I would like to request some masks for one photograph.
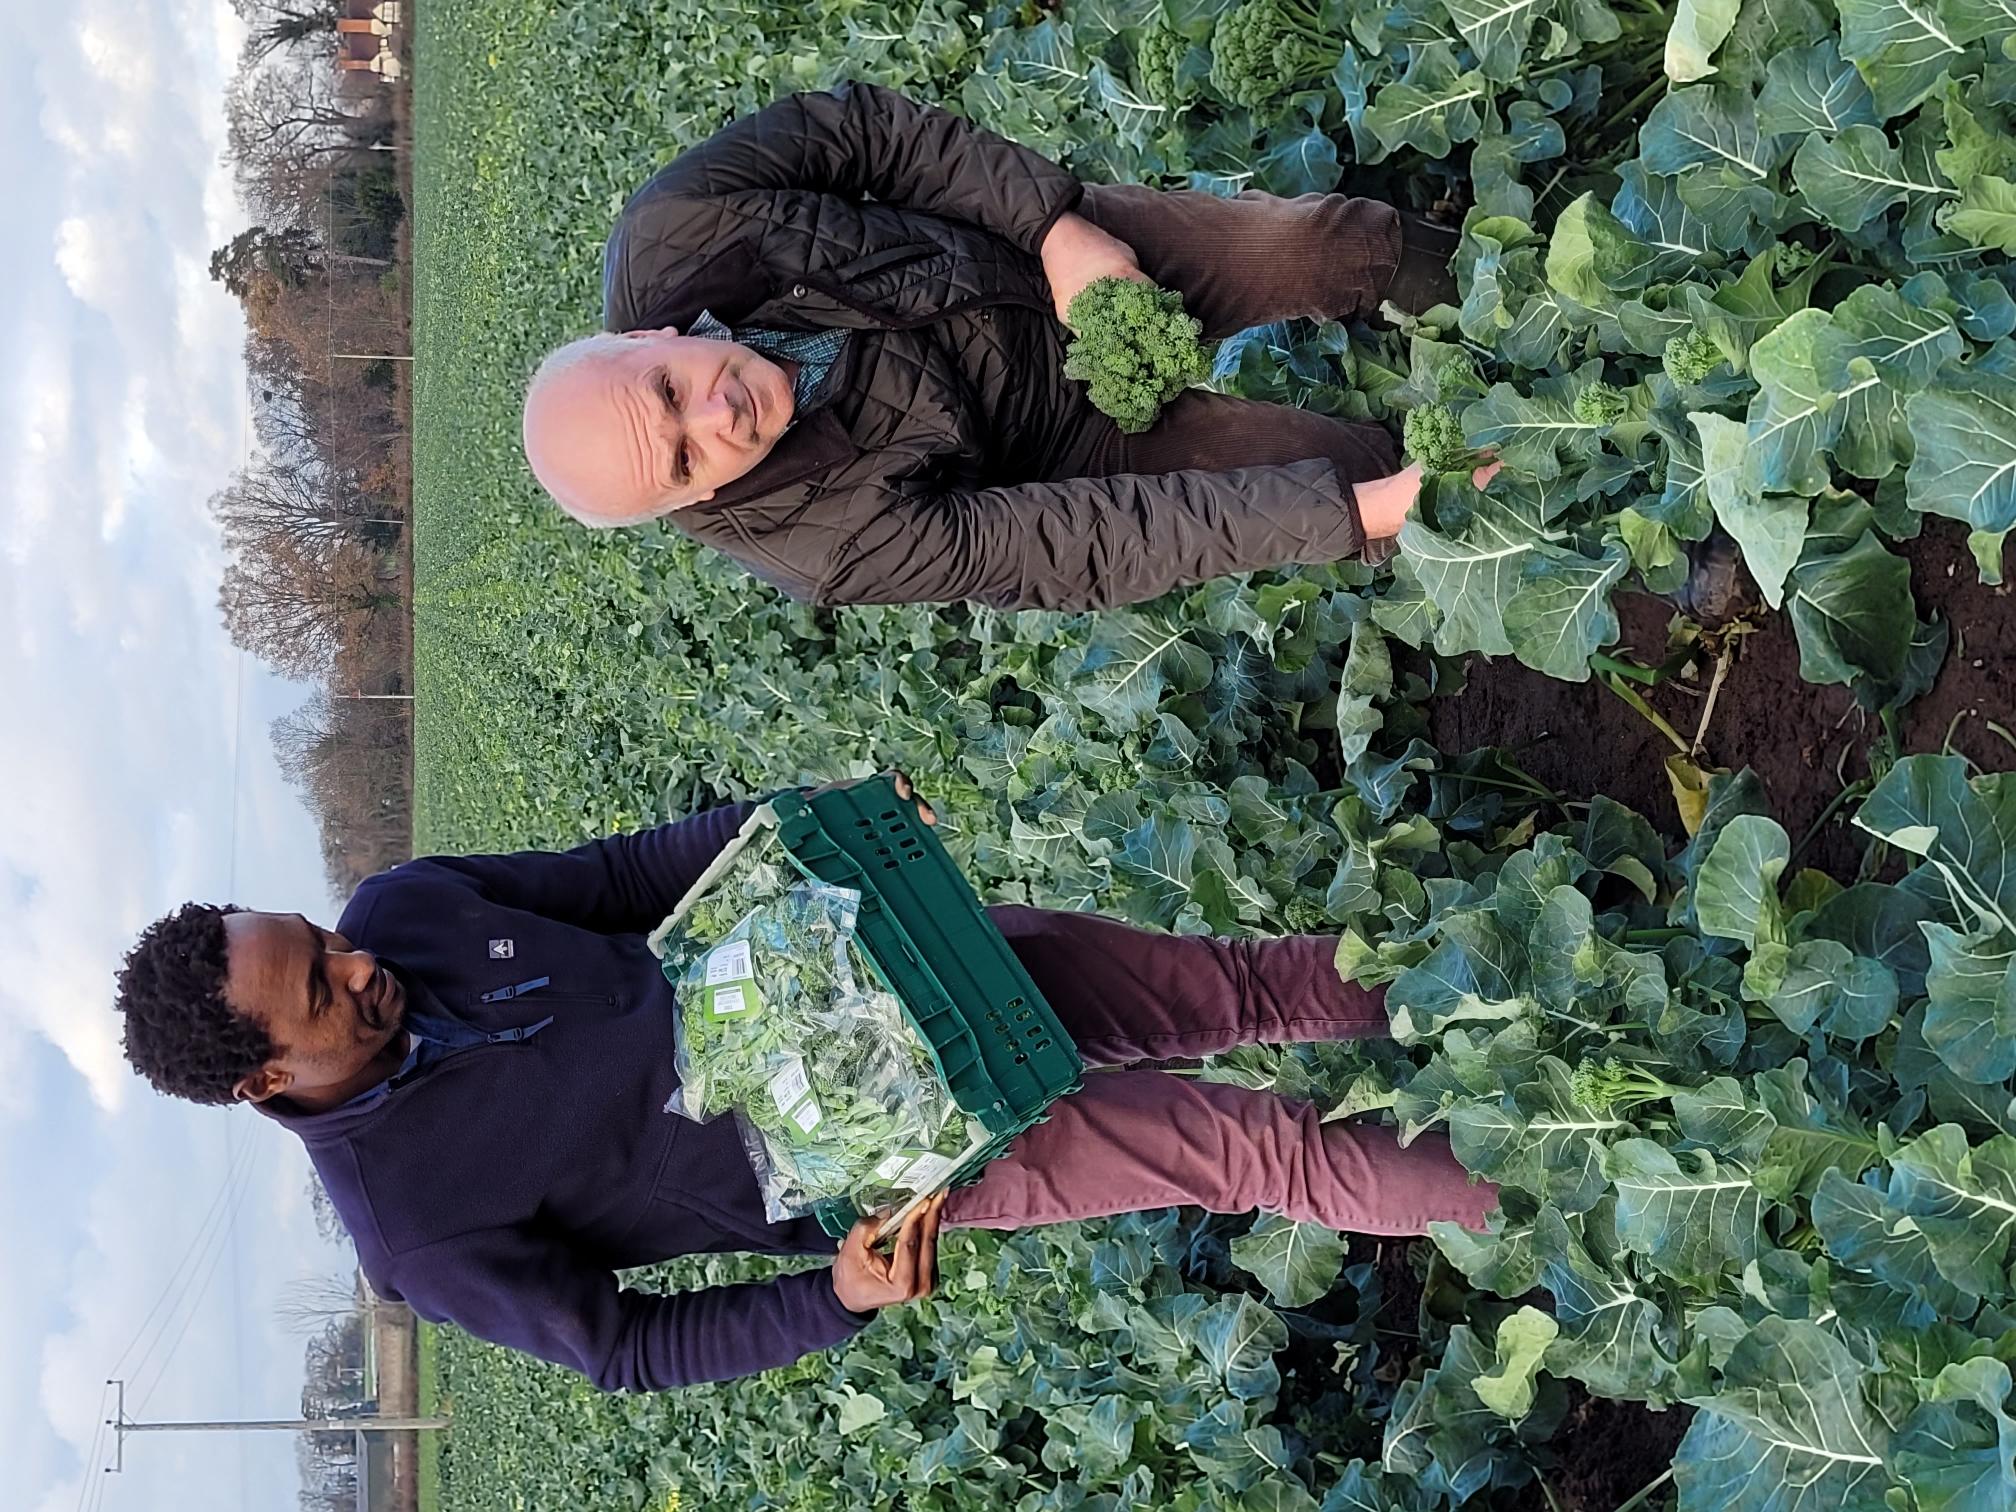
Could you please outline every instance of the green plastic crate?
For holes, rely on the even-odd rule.
[[[914,800],[898,798],[891,775],[810,796],[792,790],[770,799],[782,844],[802,869],[818,880],[861,893],[856,937],[926,1043],[953,1098],[992,1137],[954,1172],[950,1185],[968,1185],[1019,1134],[1040,1120],[1053,1100],[1080,1087],[1083,1067],[1076,1047],[930,827],[919,819]],[[859,1217],[851,1203],[829,1201],[813,1211],[830,1236],[843,1237]]]

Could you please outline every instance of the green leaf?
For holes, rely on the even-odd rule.
[[[1260,1279],[1275,1306],[1302,1307],[1327,1294],[1335,1286],[1343,1264],[1345,1245],[1341,1235],[1321,1225],[1295,1222],[1275,1215],[1262,1215],[1247,1234],[1233,1240],[1229,1247],[1233,1263]]]
[[[1484,73],[1459,70],[1449,47],[1438,42],[1418,49],[1403,78],[1379,91],[1363,116],[1364,125],[1387,154],[1411,146],[1432,157],[1447,157],[1454,143],[1474,140],[1481,122],[1481,102],[1489,95]],[[1484,0],[1484,10],[1497,9],[1509,0]]]
[[[1844,339],[1827,312],[1809,308],[1798,311],[1756,341],[1750,352],[1750,364],[1762,390],[1750,407],[1747,437],[1751,471],[1761,489],[1815,495],[1830,482],[1825,455],[1839,437],[1846,414],[1843,397],[1882,382],[1874,373],[1851,372]]]
[[[1740,0],[1678,0],[1665,46],[1664,69],[1667,77],[1681,84],[1691,83],[1712,75],[1716,71],[1709,59],[1727,37],[1735,22],[1740,9]]]
[[[1799,556],[1807,527],[1807,509],[1803,499],[1788,496],[1764,497],[1753,478],[1746,425],[1708,412],[1690,412],[1688,417],[1701,439],[1702,484],[1717,518],[1742,549],[1744,561],[1767,603],[1776,608],[1782,603],[1784,584]]]
[[[1892,1177],[1888,1200],[1923,1233],[1938,1271],[1951,1284],[1991,1302],[2010,1296],[2009,1248],[2016,1239],[2016,1138],[1999,1134],[1972,1149],[1959,1126],[1947,1124],[1934,1128],[1898,1149],[1891,1157]]]
[[[1669,92],[1648,115],[1639,135],[1641,156],[1649,172],[1672,176],[1688,169],[1708,165],[1729,170],[1741,180],[1761,181],[1777,167],[1786,148],[1784,139],[1759,132],[1754,103],[1747,93],[1740,94],[1711,85],[1699,85]]]
[[[1256,186],[1267,192],[1286,197],[1330,191],[1337,186],[1341,169],[1336,143],[1312,120],[1285,122],[1269,134],[1254,161]]]
[[[1906,170],[1901,155],[1877,125],[1852,125],[1833,139],[1815,132],[1802,143],[1793,161],[1793,177],[1808,205],[1825,222],[1842,231],[1855,231],[1912,195],[1942,193],[1941,185],[1915,180]]]
[[[2016,1504],[2016,1424],[2005,1410],[2012,1384],[2009,1367],[1999,1359],[1980,1357],[1945,1366],[1924,1395],[1923,1402],[1900,1429],[1889,1460],[1894,1474],[1911,1489],[1914,1504],[1924,1512],[2004,1512]]]
[[[1783,926],[1776,884],[1789,859],[1790,839],[1777,821],[1747,813],[1731,820],[1718,835],[1695,883],[1695,908],[1703,932],[1751,945],[1782,939]]]
[[[1627,555],[1612,546],[1597,560],[1544,547],[1528,553],[1521,568],[1519,584],[1505,604],[1503,623],[1512,651],[1522,663],[1555,678],[1577,682],[1590,678],[1589,656],[1619,638],[1619,621],[1610,601],[1611,592],[1630,565]]]
[[[1865,532],[1849,550],[1804,561],[1791,575],[1787,606],[1799,642],[1801,678],[1817,685],[1846,684],[1861,676],[1892,684],[1902,676],[1916,620],[1908,562],[1886,550],[1873,532]]]
[[[1555,1299],[1555,1316],[1561,1331],[1548,1351],[1547,1368],[1580,1381],[1598,1396],[1644,1398],[1664,1393],[1673,1375],[1673,1366],[1660,1352],[1656,1341],[1662,1320],[1658,1306],[1640,1290],[1623,1266],[1603,1265],[1593,1258],[1557,1209],[1543,1208],[1536,1225],[1536,1244],[1548,1258],[1542,1280]]]
[[[1856,824],[1912,855],[1924,857],[1960,910],[1980,918],[1985,929],[2016,931],[2016,782],[1994,776],[1970,783],[1966,761],[1958,756],[1925,755],[1903,757],[1880,781],[1856,816]]]
[[[1872,1274],[1892,1289],[1913,1299],[1933,1317],[1971,1316],[1979,1305],[1979,1298],[1964,1292],[1940,1274],[1924,1231],[1886,1200],[1881,1190],[1855,1182],[1837,1169],[1823,1173],[1813,1199],[1811,1217],[1830,1255],[1849,1266]]]
[[[1533,22],[1550,8],[1550,0],[1442,0],[1450,18],[1477,57],[1485,77],[1501,83],[1512,83],[1519,78]]]
[[[1950,370],[1935,385],[1909,398],[1907,412],[1915,453],[1907,477],[1908,501],[1914,509],[1969,521],[1976,531],[2002,533],[2016,527],[2016,379],[1982,371]]]
[[[1549,394],[1523,395],[1509,383],[1498,383],[1462,413],[1465,437],[1476,447],[1495,450],[1508,470],[1549,481],[1591,462],[1600,452],[1603,427],[1578,420],[1568,399]]]
[[[1472,1383],[1491,1369],[1493,1361],[1470,1326],[1459,1323],[1452,1328],[1441,1360],[1418,1382],[1404,1383],[1395,1397],[1386,1430],[1382,1464],[1387,1474],[1419,1481],[1438,1471],[1450,1488],[1450,1500],[1459,1504],[1491,1482],[1494,1472],[1493,1437],[1504,1428],[1503,1420],[1479,1399]]]
[[[1607,1185],[1603,1167],[1607,1140],[1628,1131],[1630,1126],[1614,1116],[1593,1114],[1573,1098],[1566,1064],[1551,1056],[1543,1058],[1534,1077],[1495,1101],[1459,1104],[1450,1115],[1451,1148],[1467,1170],[1498,1183],[1516,1187],[1571,1214],[1586,1211],[1601,1198]]]
[[[1527,1305],[1500,1324],[1495,1343],[1496,1361],[1493,1369],[1477,1376],[1472,1384],[1479,1401],[1510,1423],[1522,1420],[1533,1410],[1538,1376],[1548,1350],[1560,1330],[1555,1318]]]
[[[1959,1077],[1975,1083],[1996,1083],[2016,1074],[2016,933],[2005,928],[1982,934],[1963,934],[1933,921],[1923,925],[1931,957],[1926,983],[1928,1002],[1923,1031],[1927,1043]]]
[[[1838,133],[1852,126],[1879,124],[1873,99],[1860,74],[1842,58],[1836,40],[1832,37],[1810,46],[1784,49],[1771,58],[1757,107],[1759,130],[1773,134]]]
[[[1495,656],[1512,653],[1504,621],[1505,610],[1521,580],[1526,559],[1549,536],[1530,509],[1498,493],[1483,495],[1461,536],[1441,535],[1410,517],[1397,539],[1404,562],[1437,612],[1435,644],[1445,655],[1476,649]]]
[[[1811,1323],[1772,1316],[1764,1319],[1737,1344],[1722,1368],[1719,1390],[1687,1398],[1701,1409],[1682,1442],[1674,1463],[1683,1506],[1722,1512],[1820,1512],[1884,1512],[1888,1482],[1883,1458],[1889,1446],[1890,1431],[1862,1396],[1865,1370],[1841,1343]]]
[[[2016,184],[2006,178],[1984,174],[1963,181],[1959,203],[1942,217],[1941,223],[1945,229],[1978,247],[2016,256]]]
[[[1236,1397],[1247,1400],[1273,1395],[1279,1388],[1280,1378],[1273,1356],[1288,1343],[1287,1327],[1276,1313],[1244,1294],[1223,1297],[1183,1326],[1183,1331],[1195,1344],[1214,1373]]]
[[[1856,63],[1872,91],[1878,115],[1886,119],[1913,109],[1935,89],[1950,63],[1962,55],[1965,49],[1955,40],[1951,24],[1930,0],[1839,0],[1843,56]]]
[[[1644,1255],[1660,1273],[1683,1279],[1714,1276],[1728,1266],[1745,1264],[1760,1252],[1765,1199],[1746,1168],[1720,1163],[1705,1150],[1678,1155],[1650,1139],[1631,1138],[1618,1141],[1606,1154],[1603,1171],[1617,1189],[1617,1237],[1628,1250]]]

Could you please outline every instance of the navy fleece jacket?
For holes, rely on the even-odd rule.
[[[739,827],[749,808],[737,805],[567,852],[415,859],[365,882],[342,914],[338,931],[396,971],[416,1008],[460,1020],[499,1038],[450,1055],[363,1107],[316,1115],[265,1110],[299,1135],[356,1243],[364,1273],[383,1296],[408,1301],[419,1315],[578,1370],[605,1389],[654,1390],[760,1372],[848,1339],[868,1320],[841,1305],[824,1268],[763,1283],[661,1297],[619,1289],[613,1270],[697,1252],[833,1253],[834,1245],[812,1220],[771,1225],[732,1119],[701,1125],[662,1110],[675,1087],[672,994],[644,940]],[[526,1039],[505,1037],[551,1016],[552,1022]]]

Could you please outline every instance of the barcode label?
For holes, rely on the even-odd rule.
[[[706,985],[711,987],[738,981],[752,980],[754,975],[750,947],[747,941],[738,941],[717,948],[708,957],[706,971]]]
[[[921,1192],[935,1189],[955,1169],[956,1161],[951,1157],[928,1153],[917,1158],[903,1174],[900,1184],[913,1192]]]
[[[802,1061],[794,1056],[785,1068],[769,1080],[769,1091],[779,1112],[791,1117],[798,1103],[809,1096],[810,1084]]]
[[[789,1115],[802,1132],[809,1133],[820,1123],[822,1115],[815,1101],[808,1097]]]
[[[718,1019],[738,1016],[748,1013],[754,1006],[754,999],[746,987],[738,984],[714,988],[709,996],[708,1009],[711,1016]]]

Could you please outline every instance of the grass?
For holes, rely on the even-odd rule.
[[[432,1416],[451,1404],[443,1389],[440,1332],[436,1326],[421,1321],[417,1328],[418,1386],[418,1409],[421,1416]],[[418,1497],[420,1512],[443,1512],[442,1475],[443,1441],[440,1433],[424,1433],[419,1436]]]

